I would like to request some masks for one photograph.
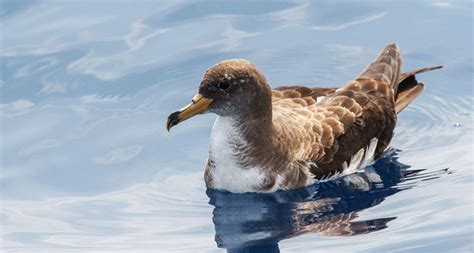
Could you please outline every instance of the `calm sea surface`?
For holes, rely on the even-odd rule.
[[[0,159],[0,252],[16,252],[232,252],[473,252],[473,178],[473,5],[471,1],[187,1],[25,1],[1,0],[0,55]],[[254,62],[267,77],[273,87],[290,84],[331,87],[340,85],[356,76],[387,43],[397,42],[403,50],[405,71],[441,63],[445,68],[418,76],[427,88],[424,94],[400,115],[391,151],[373,166],[362,172],[300,190],[265,194],[235,194],[206,190],[203,180],[203,171],[214,114],[197,117],[166,132],[165,121],[168,114],[190,101],[206,69],[219,61],[230,58],[245,58]]]

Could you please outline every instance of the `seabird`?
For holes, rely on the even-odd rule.
[[[415,79],[416,74],[443,67],[438,65],[400,74],[402,54],[397,44],[390,44],[384,48],[377,58],[358,77],[339,88],[312,88],[300,86],[289,86],[271,89],[265,77],[251,62],[241,59],[225,60],[209,68],[200,84],[198,93],[192,98],[192,102],[180,110],[169,115],[166,126],[168,130],[175,125],[198,114],[210,112],[218,115],[211,132],[208,161],[206,162],[204,179],[208,188],[230,191],[235,193],[252,192],[270,192],[305,187],[315,182],[354,172],[369,165],[383,154],[392,138],[398,114],[424,90],[424,85]]]

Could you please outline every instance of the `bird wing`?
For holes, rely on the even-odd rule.
[[[281,149],[286,150],[288,156],[296,160],[313,161],[316,166],[310,170],[317,178],[322,179],[341,172],[355,162],[360,165],[365,157],[365,153],[373,140],[376,140],[376,146],[371,148],[370,153],[371,158],[376,158],[382,154],[390,141],[396,120],[396,114],[393,102],[393,90],[386,84],[379,80],[362,78],[350,82],[337,91],[333,89],[327,90],[312,89],[303,87],[275,90],[273,96],[273,119]]]
[[[381,156],[389,144],[396,124],[397,114],[423,92],[424,85],[416,80],[415,75],[440,68],[443,66],[432,66],[400,74],[401,54],[398,46],[392,44],[385,47],[379,55],[356,79],[349,82],[338,89],[332,88],[311,88],[300,86],[285,86],[273,90],[273,122],[278,136],[277,141],[281,150],[285,150],[287,156],[296,160],[313,162],[310,169],[317,179],[323,179],[342,172],[364,167]]]
[[[388,45],[372,64],[366,68],[359,77],[336,90],[332,89],[297,87],[286,87],[273,91],[273,121],[277,135],[277,141],[288,157],[295,160],[312,161],[313,165],[310,170],[319,180],[342,172],[347,169],[357,169],[363,164],[379,157],[387,147],[392,136],[396,121],[396,116],[394,95],[397,88],[401,58],[397,45]]]

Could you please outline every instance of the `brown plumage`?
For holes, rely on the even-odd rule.
[[[335,175],[349,173],[368,164],[381,156],[391,140],[397,119],[397,114],[419,95],[423,90],[423,84],[417,82],[415,75],[441,66],[427,68],[400,74],[401,60],[400,50],[394,43],[384,48],[380,55],[355,79],[338,88],[311,88],[299,86],[289,86],[271,89],[265,78],[252,63],[244,60],[231,60],[222,62],[210,68],[206,73],[193,103],[179,111],[171,114],[168,120],[168,128],[196,114],[207,112],[213,112],[219,115],[212,132],[209,156],[206,167],[205,180],[208,187],[238,192],[264,192],[302,187],[312,183],[316,180],[326,179]]]

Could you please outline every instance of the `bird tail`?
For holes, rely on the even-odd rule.
[[[408,72],[401,74],[398,78],[397,90],[395,94],[395,108],[397,113],[403,110],[409,104],[418,96],[423,92],[424,88],[424,84],[417,81],[415,75],[429,71],[442,68],[442,66],[430,66],[432,67],[427,67]]]

